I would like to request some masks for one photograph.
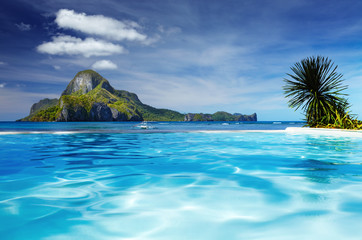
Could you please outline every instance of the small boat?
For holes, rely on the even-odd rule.
[[[149,122],[146,121],[145,121],[141,122],[141,123],[134,126],[134,127],[142,129],[153,129],[156,128],[151,125],[147,123]]]

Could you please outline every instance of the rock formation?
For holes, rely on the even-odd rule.
[[[112,87],[109,82],[96,72],[92,70],[86,70],[78,73],[70,82],[62,94],[59,99],[44,99],[34,104],[31,108],[29,116],[18,121],[56,121],[61,122],[84,121],[141,121],[145,120],[150,121],[256,121],[256,114],[251,115],[231,114],[224,112],[217,112],[213,114],[182,114],[178,112],[166,109],[158,109],[142,103],[136,94],[123,90],[117,90]]]

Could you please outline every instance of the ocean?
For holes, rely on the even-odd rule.
[[[350,132],[301,128],[304,122],[269,122],[150,122],[147,129],[140,128],[139,123],[40,123],[0,122],[0,239],[133,239],[211,239],[279,239],[360,239],[362,235],[362,133],[355,131]]]

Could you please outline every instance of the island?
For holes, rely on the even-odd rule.
[[[112,87],[107,79],[103,78],[100,74],[92,70],[86,70],[78,72],[68,85],[61,95],[59,99],[44,99],[32,105],[29,116],[18,120],[19,121],[47,122],[51,121],[60,122],[99,121],[257,121],[257,114],[245,115],[237,113],[233,114],[225,112],[217,112],[213,114],[205,114],[201,113],[195,114],[190,113],[184,114],[172,110],[155,108],[141,102],[136,94],[123,90],[117,90]]]

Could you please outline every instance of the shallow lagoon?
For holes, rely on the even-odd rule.
[[[91,123],[64,124],[0,123],[0,213],[0,233],[3,239],[317,239],[359,239],[362,234],[362,133],[343,134],[329,131],[279,131],[291,125],[298,126],[302,123],[266,123],[261,126],[242,123],[229,125],[213,124],[153,123],[158,128],[150,130],[135,130],[131,123],[115,124]],[[219,131],[221,130],[242,130],[237,132]]]

